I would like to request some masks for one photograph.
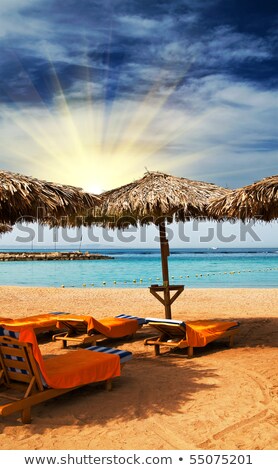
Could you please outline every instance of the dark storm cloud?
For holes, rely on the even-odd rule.
[[[0,39],[1,56],[0,61],[1,101],[13,100],[32,101],[33,95],[28,84],[16,70],[15,56],[43,99],[50,102],[57,91],[51,78],[54,70],[67,94],[76,81],[91,81],[104,82],[107,87],[117,86],[117,92],[132,95],[136,84],[137,93],[146,93],[154,81],[150,68],[168,70],[168,79],[173,83],[184,73],[184,81],[217,73],[231,76],[238,80],[247,80],[260,86],[274,86],[276,73],[274,20],[275,3],[269,0],[264,6],[258,1],[233,2],[219,1],[172,1],[112,0],[108,1],[88,0],[62,2],[55,0],[35,2],[17,2],[17,8],[2,16],[3,33]]]

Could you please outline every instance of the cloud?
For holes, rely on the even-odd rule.
[[[249,32],[239,31],[236,24],[224,16],[221,24],[213,23],[210,15],[205,16],[209,8],[219,6],[219,2],[183,2],[176,0],[169,5],[169,2],[160,2],[118,1],[95,2],[81,1],[77,3],[72,2],[65,7],[59,2],[41,0],[34,5],[32,0],[20,2],[13,1],[10,7],[7,2],[1,4],[4,38],[0,38],[1,58],[1,75],[2,88],[8,88],[16,101],[31,96],[28,85],[23,83],[15,72],[15,62],[21,63],[21,67],[34,83],[45,100],[52,101],[57,91],[52,82],[53,70],[58,75],[66,93],[74,86],[74,81],[79,79],[102,82],[110,89],[108,96],[115,97],[115,88],[120,92],[134,94],[135,85],[139,92],[146,93],[153,83],[155,74],[159,76],[158,70],[168,72],[166,88],[180,81],[182,76],[185,80],[195,77],[199,78],[218,73],[233,75],[268,86],[271,79],[271,69],[274,58],[273,42],[274,28],[271,33],[266,32],[264,36]],[[13,93],[11,89],[17,88],[16,77],[20,83],[21,93]],[[263,64],[269,69],[266,74],[261,72]],[[11,26],[4,25],[8,18]],[[44,86],[44,81],[48,81],[48,86]],[[0,99],[5,100],[5,92]]]
[[[264,10],[248,2],[222,2],[218,0],[204,1],[118,0],[66,2],[50,0],[1,0],[0,11],[0,106],[2,124],[0,130],[0,160],[3,167],[28,172],[35,171],[38,176],[45,174],[51,179],[60,174],[68,183],[84,185],[98,167],[96,178],[101,180],[106,171],[107,184],[111,186],[119,171],[121,181],[142,174],[144,166],[182,174],[200,179],[200,175],[222,184],[238,185],[275,171],[275,164],[277,108],[275,50],[277,42],[276,18],[268,7]],[[123,170],[117,170],[116,160]],[[85,169],[87,164],[91,174]]]
[[[8,41],[12,38],[25,37],[23,38],[37,37],[45,31],[45,22],[39,17],[30,16],[26,15],[26,10],[38,5],[39,2],[35,0],[1,0],[0,9],[0,40]]]
[[[44,106],[26,107],[11,111],[7,105],[1,107],[0,148],[2,166],[25,173],[24,168],[38,176],[78,185],[87,188],[97,182],[107,189],[121,183],[125,183],[143,173],[145,165],[151,170],[159,170],[236,187],[276,172],[277,150],[276,124],[277,110],[276,103],[277,95],[271,90],[260,89],[251,84],[232,81],[221,75],[216,75],[193,81],[179,89],[179,99],[170,100],[165,99],[164,94],[151,93],[143,99],[136,97],[116,100],[111,107],[107,107],[99,83],[92,84],[86,101],[78,99],[84,96],[85,82],[76,81],[70,92],[71,99],[67,102],[61,97],[53,104],[51,110]],[[90,98],[96,94],[100,97],[97,101]]]

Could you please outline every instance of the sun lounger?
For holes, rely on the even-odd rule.
[[[62,347],[66,349],[68,341],[74,342],[80,344],[91,344],[96,345],[97,341],[109,338],[112,339],[116,339],[134,335],[139,328],[145,323],[145,318],[122,314],[115,317],[109,317],[98,320],[91,316],[79,315],[67,315],[66,316],[60,315],[56,326],[60,329],[67,329],[66,332],[56,334],[52,337],[54,341],[58,340],[62,341]]]
[[[160,346],[165,346],[171,349],[176,348],[182,349],[187,347],[188,357],[193,357],[193,351],[194,347],[203,347],[213,341],[223,338],[228,338],[230,347],[233,347],[234,336],[239,332],[239,323],[235,321],[213,321],[209,320],[186,322],[175,320],[160,319],[150,318],[146,318],[146,322],[160,333],[160,335],[145,340],[143,344],[154,346],[155,355],[160,355]]]
[[[123,364],[133,357],[129,352],[116,349],[92,347],[92,348],[73,351],[44,360],[39,349],[34,331],[29,328],[24,328],[19,331],[14,331],[0,328],[0,361],[1,365],[0,378],[1,388],[5,391],[4,395],[0,393],[0,398],[5,398],[7,403],[0,405],[0,416],[6,416],[19,411],[23,423],[29,423],[31,419],[31,407],[55,397],[69,392],[84,385],[99,382],[105,382],[107,389],[111,390],[112,379],[120,375]],[[14,399],[12,393],[21,391],[21,396]]]
[[[13,319],[4,317],[0,317],[0,326],[4,325],[7,327],[15,328],[28,327],[34,329],[37,334],[43,332],[52,330],[56,330],[57,320],[58,316],[62,314],[64,316],[68,314],[65,312],[51,312],[51,313],[35,315],[19,318]]]

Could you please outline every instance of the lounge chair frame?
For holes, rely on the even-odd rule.
[[[2,336],[0,339],[0,385],[4,388],[4,392],[0,394],[0,398],[4,398],[9,400],[9,402],[0,406],[0,416],[7,416],[17,412],[21,412],[21,419],[22,423],[27,424],[31,422],[31,410],[33,406],[72,391],[84,385],[63,389],[44,388],[39,367],[34,357],[32,347],[29,343],[22,342],[8,336]],[[107,391],[112,390],[112,379],[108,378],[104,383]],[[11,389],[22,393],[20,397],[13,398],[9,392]],[[121,364],[122,369],[125,364]]]
[[[169,350],[174,349],[183,349],[187,348],[187,357],[192,358],[194,354],[194,347],[188,344],[186,337],[186,326],[179,324],[175,324],[152,322],[148,322],[149,325],[160,331],[161,331],[161,335],[148,338],[144,341],[144,345],[149,345],[154,346],[154,352],[155,356],[160,355],[160,346],[167,347]],[[228,338],[229,340],[229,347],[233,347],[234,343],[234,339],[235,335],[240,331],[238,326],[229,329],[222,333],[217,339]]]
[[[106,338],[105,336],[96,332],[89,335],[87,333],[87,327],[83,320],[77,321],[79,320],[74,320],[75,326],[70,322],[62,321],[63,327],[67,329],[67,331],[60,332],[52,336],[52,341],[62,341],[62,348],[65,349],[68,347],[68,342],[72,342],[81,345],[96,345],[98,340],[102,340]]]
[[[103,340],[108,339],[105,335],[100,333],[96,330],[92,330],[89,335],[87,331],[87,325],[82,318],[80,320],[75,317],[74,319],[60,320],[60,322],[62,329],[66,329],[67,331],[60,332],[53,335],[52,338],[53,341],[62,341],[62,349],[66,349],[68,346],[68,342],[76,343],[79,345],[97,345],[97,342]],[[134,338],[136,333],[125,336],[131,339]],[[142,324],[138,324],[138,329],[142,328]],[[108,338],[110,339],[117,339],[119,338]]]

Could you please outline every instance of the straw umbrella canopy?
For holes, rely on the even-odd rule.
[[[2,224],[0,222],[0,235],[4,234],[5,233],[11,232],[12,231],[12,227],[10,225]]]
[[[207,209],[210,216],[217,220],[234,219],[240,219],[244,221],[252,219],[257,219],[268,222],[274,219],[278,219],[278,175],[274,175],[263,179],[247,186],[228,192],[228,194],[219,198],[214,198],[209,204]]]
[[[147,172],[143,178],[128,184],[101,194],[102,202],[100,213],[103,225],[110,228],[123,228],[129,225],[144,225],[152,222],[159,226],[162,270],[163,286],[151,286],[150,291],[164,305],[166,318],[171,318],[171,305],[182,291],[184,286],[169,286],[169,280],[168,263],[169,247],[166,235],[165,222],[180,221],[184,222],[193,218],[199,218],[206,217],[206,205],[212,196],[220,197],[228,191],[211,183],[195,181],[158,172]],[[175,295],[170,299],[170,291],[176,291]],[[158,294],[162,292],[163,298]]]
[[[99,197],[85,192],[80,188],[44,181],[31,177],[6,171],[0,171],[0,224],[7,224],[14,225],[18,219],[30,222],[31,217],[42,223],[46,223],[53,225],[65,224],[65,218],[69,217],[69,225],[75,225],[78,216],[84,215],[101,202]]]

